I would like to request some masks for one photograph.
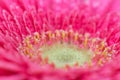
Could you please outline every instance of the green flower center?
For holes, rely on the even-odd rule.
[[[65,43],[55,43],[51,45],[50,46],[46,45],[41,48],[43,53],[42,56],[42,58],[48,57],[48,63],[52,63],[52,62],[54,63],[56,67],[63,67],[67,64],[70,66],[74,66],[77,62],[79,65],[83,65],[85,62],[89,62],[90,61],[92,57],[91,56],[92,52],[90,50],[80,49],[78,47],[71,44]]]
[[[59,30],[54,31],[56,32],[48,31],[47,32],[40,34],[41,33],[36,33],[32,35],[26,36],[19,48],[20,53],[23,53],[28,58],[32,61],[39,64],[43,65],[48,64],[54,64],[55,66],[55,67],[59,68],[71,66],[80,66],[85,64],[86,63],[92,65],[96,64],[101,65],[107,62],[111,59],[112,52],[110,47],[108,46],[107,46],[106,42],[101,39],[90,37],[89,34],[81,34],[77,32],[74,32],[70,30],[69,31]]]

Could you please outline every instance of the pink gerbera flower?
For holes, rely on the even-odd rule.
[[[67,1],[63,0],[24,0],[26,1],[20,0],[1,0],[0,3],[0,80],[120,80],[120,66],[119,62],[120,62],[119,56],[120,50],[120,23],[119,6],[115,6],[119,3],[119,0],[114,1],[112,0],[106,0],[105,2],[102,0],[75,0],[77,1],[71,0]]]

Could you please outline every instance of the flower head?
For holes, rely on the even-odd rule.
[[[120,45],[120,16],[118,10],[119,8],[116,9],[115,3],[111,8],[108,8],[114,0],[107,0],[109,4],[105,3],[103,7],[100,8],[100,4],[103,3],[98,0],[98,2],[91,0],[85,0],[87,1],[79,0],[74,1],[72,0],[68,1],[60,0],[24,0],[26,1],[18,0],[9,0],[11,1],[4,0],[0,0],[0,12],[1,10],[0,17],[0,80],[58,80],[109,80],[113,79],[115,80],[119,80],[120,73],[119,71],[120,67],[119,63],[120,59],[119,58],[120,48],[119,43]]]

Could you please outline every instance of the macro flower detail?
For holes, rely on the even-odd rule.
[[[24,53],[24,55],[36,62],[36,61],[42,64],[46,64],[51,63],[56,66],[59,67],[67,67],[71,65],[75,65],[74,66],[83,64],[88,61],[89,65],[91,61],[95,63],[93,64],[97,64],[101,65],[107,61],[108,62],[111,58],[112,53],[113,53],[110,49],[112,48],[107,46],[104,41],[100,40],[101,39],[91,38],[88,34],[82,35],[81,35],[78,33],[73,33],[72,29],[71,29],[67,31],[61,30],[56,30],[53,32],[50,31],[44,32],[40,35],[39,33],[35,33],[32,35],[26,37],[23,41],[23,42],[19,48],[20,48],[20,53]]]
[[[113,4],[113,0],[107,0],[101,8],[100,6],[103,2],[99,0],[75,0],[77,1],[72,0],[68,1],[62,0],[24,0],[26,1],[18,0],[1,0],[0,3],[0,80],[120,80],[120,66],[119,62],[120,62],[119,56],[120,50],[120,24],[119,5],[116,9],[117,0]]]

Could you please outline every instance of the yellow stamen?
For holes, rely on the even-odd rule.
[[[59,37],[60,36],[60,32],[57,30],[54,32],[56,33],[56,37]]]
[[[33,54],[31,53],[29,53],[29,57],[32,58],[33,56]]]
[[[87,34],[85,34],[84,46],[85,47],[87,47],[88,41],[88,39],[89,35]]]
[[[74,40],[77,41],[78,39],[78,33],[75,33]]]
[[[98,61],[98,65],[102,65],[102,60],[101,59]]]
[[[100,46],[99,49],[100,50],[104,49],[105,45],[105,43],[106,42],[102,41]]]
[[[25,41],[25,42],[27,45],[30,44],[30,38],[31,37],[27,36],[24,41]]]
[[[48,31],[48,36],[50,40],[52,38],[52,34],[51,31]]]
[[[40,38],[39,32],[38,34],[37,31],[34,35],[33,40],[34,38],[34,43],[37,44],[39,42]]]
[[[102,53],[104,56],[107,56],[108,51],[108,47],[107,49],[106,47]]]
[[[62,31],[62,38],[64,41],[65,35],[66,35],[64,31]]]
[[[34,35],[34,39],[35,38],[39,40],[40,38],[40,36],[38,32],[37,31]]]
[[[27,47],[25,50],[25,54],[28,55],[29,55],[29,49]]]

